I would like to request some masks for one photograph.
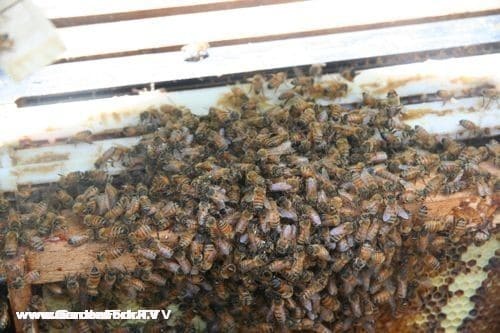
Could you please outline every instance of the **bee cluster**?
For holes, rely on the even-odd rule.
[[[456,248],[486,242],[497,230],[492,222],[498,202],[499,180],[478,164],[491,159],[498,168],[499,145],[495,140],[484,146],[469,146],[451,139],[439,140],[421,127],[409,128],[398,119],[403,107],[396,91],[390,91],[385,99],[376,99],[365,93],[360,108],[348,109],[330,101],[347,93],[347,85],[336,81],[321,81],[316,77],[321,68],[313,67],[310,76],[299,77],[291,81],[293,88],[279,95],[277,104],[263,96],[266,89],[277,89],[286,79],[286,73],[274,74],[267,85],[263,76],[257,75],[250,79],[251,92],[234,87],[207,116],[197,117],[184,108],[169,106],[143,112],[137,130],[144,135],[140,143],[132,148],[112,147],[95,164],[101,170],[110,164],[121,163],[127,171],[112,177],[102,170],[71,173],[62,177],[57,184],[41,192],[19,197],[14,210],[4,198],[0,203],[0,212],[7,222],[2,233],[3,256],[15,257],[20,242],[35,251],[44,251],[44,238],[64,231],[67,215],[76,217],[85,232],[68,235],[68,245],[76,247],[88,242],[99,242],[107,246],[95,259],[108,264],[128,251],[134,255],[139,265],[129,272],[110,265],[103,269],[92,266],[86,275],[67,276],[64,283],[46,285],[52,294],[70,296],[72,310],[118,308],[132,302],[139,308],[161,309],[176,306],[179,312],[177,320],[146,323],[144,330],[149,332],[202,330],[227,332],[240,331],[265,332],[294,330],[331,331],[374,331],[377,319],[384,313],[399,319],[410,311],[420,311],[429,289],[428,279],[458,260]],[[464,204],[440,219],[429,215],[425,200],[439,194],[449,194],[466,189],[476,191],[481,201],[473,208]],[[79,332],[89,332],[124,323],[79,321],[71,325]],[[30,307],[43,311],[47,306],[35,295]],[[464,123],[465,130],[478,130],[468,123]],[[29,272],[31,281],[37,278],[36,273]],[[319,97],[330,102],[318,104]],[[63,328],[68,324],[50,322]]]

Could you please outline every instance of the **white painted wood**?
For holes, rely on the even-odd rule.
[[[175,8],[181,6],[191,6],[211,4],[222,2],[222,0],[150,0],[145,1],[129,0],[88,0],[84,1],[68,0],[63,1],[57,0],[33,0],[35,4],[43,10],[47,17],[51,19],[66,18],[86,16],[109,14],[136,11],[151,10],[165,8]],[[225,2],[238,2],[238,0],[223,0]]]
[[[328,29],[405,20],[495,9],[499,7],[498,0],[483,0],[478,2],[447,0],[400,1],[386,0],[375,1],[353,0],[343,2],[341,6],[330,0],[309,1],[218,11],[161,17],[127,21],[79,26],[60,29],[61,36],[68,50],[62,57],[68,59],[99,54],[114,53],[124,51],[181,45],[199,41],[218,41]]]
[[[7,33],[13,41],[13,46],[8,49],[0,51],[0,68],[15,81],[19,81],[41,68],[53,62],[64,51],[64,47],[53,24],[34,6],[30,0],[22,0],[13,4],[9,2],[10,6],[5,8],[0,13],[0,33]]]
[[[110,147],[115,146],[126,146],[130,147],[138,143],[140,137],[132,137],[130,138],[123,138],[97,141],[92,144],[82,143],[74,145],[54,145],[47,147],[34,148],[14,151],[10,153],[12,160],[16,162],[10,167],[0,168],[0,191],[7,191],[15,190],[17,185],[26,184],[36,184],[54,182],[58,180],[60,175],[75,171],[85,171],[95,169],[94,164],[97,158]],[[118,166],[108,166],[107,171],[113,175],[122,169]],[[44,156],[53,157],[61,156],[59,158],[55,158],[49,162],[35,162],[46,157]]]
[[[150,107],[156,107],[170,102],[168,95],[158,92],[150,92],[139,95],[84,101],[46,105],[29,108],[12,109],[0,110],[0,147],[15,144],[21,139],[28,138],[35,141],[46,140],[53,142],[59,138],[66,138],[84,130],[91,130],[94,134],[112,129],[118,129],[139,123],[139,114]]]
[[[222,47],[209,48],[209,57],[197,63],[185,62],[181,52],[162,53],[52,65],[47,67],[18,84],[0,75],[0,103],[11,103],[21,97],[65,93],[86,90],[100,89],[119,86],[146,84],[150,82],[162,82],[272,69],[277,68],[354,59],[420,51],[496,42],[500,41],[500,15],[489,16],[388,28],[268,42]],[[480,63],[473,66],[474,70],[480,67],[483,72],[498,67],[492,63]],[[468,67],[456,67],[467,72]]]
[[[449,102],[445,104],[441,102],[433,102],[408,105],[404,108],[406,112],[421,112],[423,116],[413,119],[406,120],[405,123],[413,127],[417,125],[423,126],[430,134],[437,134],[441,136],[448,135],[458,139],[470,138],[480,136],[488,137],[489,136],[495,136],[500,134],[500,107],[494,102],[490,103],[489,107],[486,109],[482,98],[466,98],[453,102]],[[474,133],[466,130],[459,125],[459,121],[463,119],[470,120],[482,128],[489,128],[490,134]],[[433,113],[425,113],[431,111]]]
[[[27,137],[33,140],[47,140],[51,143],[58,138],[66,138],[80,131],[90,129],[94,134],[111,129],[117,129],[137,123],[140,112],[151,106],[157,106],[165,103],[185,106],[198,115],[207,114],[209,107],[215,105],[220,97],[229,91],[230,86],[171,92],[164,94],[157,91],[135,96],[129,96],[65,103],[52,104],[16,109],[11,105],[0,112],[0,126],[4,127],[0,133],[0,145],[15,144],[19,140]],[[356,103],[361,101],[362,92],[367,91],[379,98],[383,98],[389,89],[396,89],[401,97],[423,94],[434,94],[439,88],[456,92],[456,97],[461,97],[462,90],[487,85],[500,86],[500,73],[492,70],[500,60],[500,54],[487,55],[443,60],[437,60],[365,70],[355,77],[354,83],[347,82],[349,86],[349,94],[343,98],[335,100],[336,103]],[[283,91],[291,87],[285,83],[277,92],[265,90],[267,98],[275,98]],[[322,80],[342,80],[338,74],[323,76]],[[249,88],[247,84],[239,86],[248,92]]]

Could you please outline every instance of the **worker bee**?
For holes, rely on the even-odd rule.
[[[311,223],[310,219],[304,218],[306,219],[300,219],[299,222],[299,233],[297,236],[297,244],[304,245],[309,243],[309,241],[311,233]]]
[[[156,286],[163,287],[167,284],[167,279],[159,274],[158,273],[154,273],[147,270],[142,272],[141,278],[143,281],[148,282]]]
[[[96,215],[86,214],[83,220],[83,223],[88,227],[94,229],[98,229],[105,226],[106,225],[106,221],[103,217]]]
[[[422,191],[422,194],[425,196],[438,193],[441,189],[443,185],[445,179],[445,175],[439,174],[429,180]]]
[[[346,222],[330,230],[331,239],[333,242],[337,242],[341,240],[344,237],[350,234],[354,231],[354,224],[351,222]]]
[[[485,132],[481,129],[481,127],[469,120],[463,119],[459,121],[459,125],[463,127],[464,129],[468,131],[473,135],[481,135]]]
[[[273,298],[271,307],[272,309],[273,316],[277,323],[281,325],[284,325],[287,317],[285,310],[284,304],[284,300],[281,297],[277,296]]]
[[[98,295],[98,291],[97,288],[101,279],[101,273],[99,269],[94,265],[90,268],[90,269],[88,273],[86,282],[87,290],[87,294],[90,296],[94,296],[94,297]]]
[[[9,230],[5,236],[4,247],[4,254],[8,257],[13,257],[17,255],[18,249],[18,242],[19,236],[17,232],[11,230],[10,232]]]
[[[425,171],[424,167],[420,165],[418,166],[405,166],[400,174],[402,179],[409,180],[414,180],[422,176]]]
[[[2,51],[10,49],[14,46],[14,40],[10,38],[10,37],[8,33],[0,33],[0,50]]]
[[[68,238],[68,244],[74,246],[80,246],[90,241],[91,237],[88,232],[85,234],[77,234],[73,235]]]
[[[24,275],[24,282],[27,284],[32,284],[40,279],[40,272],[37,270],[33,270],[28,272]]]
[[[482,107],[485,109],[488,109],[490,104],[492,101],[496,101],[498,106],[499,93],[498,89],[492,88],[486,88],[481,90],[481,95],[483,99]]]
[[[245,273],[246,272],[257,269],[263,266],[267,263],[268,259],[267,255],[263,254],[260,254],[252,258],[242,260],[239,264],[240,270]]]
[[[101,228],[97,230],[97,238],[100,240],[110,240],[114,241],[120,238],[126,237],[124,236],[128,234],[128,230],[129,229],[124,226],[114,225],[113,226]]]
[[[92,144],[93,142],[93,135],[91,131],[89,130],[85,130],[79,132],[67,139],[66,143],[69,144],[85,143]]]
[[[435,154],[429,154],[423,154],[417,155],[416,162],[419,165],[425,168],[426,172],[430,170],[434,167],[439,164],[440,160],[439,155]]]
[[[277,259],[275,260],[269,264],[269,270],[272,272],[281,272],[290,269],[292,264],[292,261],[287,259]]]
[[[248,82],[250,83],[250,92],[252,92],[253,91],[255,95],[263,94],[263,92],[264,84],[265,80],[263,76],[259,74],[255,74],[252,78],[248,78],[247,81]]]
[[[60,189],[56,191],[54,196],[64,208],[70,208],[73,206],[74,202],[73,197],[64,190],[62,189]]]
[[[125,252],[125,248],[121,246],[117,245],[113,246],[106,249],[106,251],[102,251],[97,254],[97,257],[98,261],[111,260],[118,258]]]
[[[423,259],[425,266],[429,268],[430,269],[437,271],[439,269],[440,265],[440,263],[438,259],[432,255],[430,254],[426,254]]]
[[[370,243],[374,241],[372,240],[375,240],[379,232],[381,225],[377,219],[374,219],[370,225],[366,235],[366,241],[370,242]]]
[[[467,183],[463,180],[462,179],[464,172],[462,169],[453,180],[444,184],[442,189],[443,193],[448,194],[448,195],[454,193],[458,192],[465,189],[467,187]]]
[[[241,116],[240,113],[234,110],[227,110],[220,108],[214,107],[210,107],[209,110],[209,116],[217,122],[217,123],[224,124],[238,120]]]
[[[193,62],[197,62],[208,57],[209,55],[207,50],[211,47],[210,46],[208,42],[194,42],[189,44],[182,46],[181,51],[184,55],[184,61]]]
[[[422,126],[416,124],[415,129],[415,137],[416,143],[423,147],[423,148],[431,150],[432,148],[433,150],[437,143],[437,141],[436,137],[427,132]]]
[[[170,180],[167,176],[157,175],[152,181],[150,190],[152,194],[155,194],[166,193],[166,192],[170,185]],[[142,196],[140,197],[144,197],[146,196]]]
[[[309,256],[317,258],[322,261],[331,261],[332,259],[328,251],[323,245],[317,244],[311,244],[313,245],[308,245],[306,248],[306,252]]]
[[[146,288],[146,286],[143,281],[137,278],[129,277],[128,277],[126,281],[126,284],[134,290],[138,292],[143,292]]]
[[[383,304],[388,303],[392,301],[392,296],[390,292],[386,289],[383,289],[375,294],[372,298],[375,304]]]
[[[455,98],[454,93],[453,91],[445,90],[440,89],[442,90],[437,90],[436,94],[443,102],[443,106],[448,102]]]
[[[287,78],[287,73],[285,72],[280,72],[272,74],[268,81],[268,86],[267,84],[268,89],[274,89],[274,91],[277,91],[280,86],[285,83],[285,82]]]
[[[203,252],[203,260],[200,266],[201,271],[206,271],[210,270],[217,256],[217,251],[213,243],[208,243],[204,245]]]
[[[387,197],[386,202],[386,206],[383,215],[383,221],[389,223],[394,224],[396,221],[398,217],[400,217],[404,219],[409,219],[409,215],[407,211],[403,208],[398,205],[395,198],[392,194],[388,194]]]

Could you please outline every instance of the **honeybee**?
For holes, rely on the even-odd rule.
[[[163,287],[167,284],[167,279],[159,274],[158,273],[154,273],[147,270],[142,272],[141,278],[143,281],[148,282],[156,286]]]
[[[92,144],[93,142],[93,135],[91,131],[89,130],[85,130],[77,133],[71,137],[67,139],[66,143],[69,144],[85,143]]]
[[[151,189],[150,190],[152,194],[155,194],[166,193],[166,192],[170,185],[170,179],[166,176],[158,175],[153,178],[151,185]],[[145,196],[140,196],[143,197]]]
[[[340,73],[341,76],[348,81],[353,82],[355,77],[358,73],[356,72],[354,68],[348,67],[341,70]]]
[[[128,232],[128,228],[121,226],[117,225],[113,225],[113,226],[98,229],[97,233],[98,237],[96,237],[100,240],[112,240],[114,241],[120,238],[122,238],[126,236]]]
[[[101,279],[101,273],[99,269],[94,265],[90,268],[90,269],[87,276],[86,287],[87,285],[87,294],[90,296],[94,296],[94,297],[98,295],[98,291],[97,288]]]
[[[74,202],[73,197],[64,190],[62,189],[60,189],[55,192],[55,197],[60,203],[64,208],[70,208],[73,206]]]
[[[423,127],[419,125],[415,125],[415,135],[416,143],[426,149],[432,149],[436,146],[437,142],[437,141],[436,137],[427,132]]]
[[[392,296],[390,292],[386,289],[383,289],[375,294],[372,298],[375,304],[381,304],[388,303],[392,301]]]
[[[125,196],[121,196],[113,207],[104,214],[104,218],[109,221],[113,221],[118,219],[119,218],[124,214],[128,204],[128,198]]]
[[[328,82],[325,82],[325,86],[321,92],[323,96],[327,98],[334,99],[345,96],[347,94],[348,90],[348,85],[344,83],[333,80],[329,80]]]
[[[287,317],[286,314],[284,305],[284,301],[281,297],[277,296],[273,298],[272,303],[271,309],[272,309],[273,316],[277,323],[281,325],[284,325]]]
[[[471,134],[476,135],[483,135],[481,134],[486,133],[488,132],[486,129],[486,132],[482,130],[480,126],[469,120],[463,119],[459,121],[459,125],[463,127],[463,128],[471,133]]]
[[[90,241],[91,237],[88,232],[85,234],[79,234],[73,235],[68,238],[68,244],[74,246],[80,246]]]
[[[432,154],[428,153],[430,154],[423,154],[417,155],[416,161],[418,165],[423,166],[427,172],[428,171],[430,170],[434,167],[439,164],[440,160],[439,155],[435,154]]]
[[[8,33],[1,33],[0,36],[0,51],[2,51],[10,49],[14,46],[14,42],[13,39],[10,38]]]
[[[268,89],[274,89],[275,93],[281,85],[284,84],[287,78],[287,73],[285,72],[279,72],[277,73],[271,74],[271,76],[268,81],[268,86],[267,84]]]
[[[392,194],[388,194],[387,197],[386,202],[386,206],[382,217],[383,221],[389,223],[394,224],[396,221],[398,217],[400,217],[404,219],[409,219],[409,215],[408,212],[397,204],[396,199]]]
[[[281,272],[285,270],[287,270],[291,268],[292,262],[291,260],[283,259],[277,259],[275,260],[269,264],[269,270],[272,272]]]
[[[184,61],[191,62],[197,62],[208,57],[209,55],[207,50],[211,47],[210,46],[208,42],[194,42],[189,44],[182,46],[181,50],[184,55]]]
[[[379,105],[380,101],[367,92],[362,92],[362,99],[363,105],[370,107],[375,107]]]
[[[338,242],[343,238],[348,235],[354,232],[354,224],[351,222],[346,222],[330,230],[331,240],[334,242]]]
[[[40,272],[37,270],[33,270],[28,272],[24,275],[24,282],[27,284],[32,284],[40,279]]]
[[[136,246],[134,250],[134,252],[137,256],[141,258],[141,257],[150,260],[155,260],[157,256],[157,254],[152,250],[151,249],[139,246]]]
[[[435,194],[439,192],[441,189],[443,185],[445,179],[445,175],[439,174],[429,180],[426,184],[422,192],[423,195],[427,196],[431,194]]]
[[[208,271],[212,266],[217,256],[217,251],[213,243],[208,243],[204,245],[203,252],[203,260],[199,268],[203,271]]]
[[[366,235],[366,241],[370,242],[374,242],[372,241],[375,240],[379,232],[381,225],[377,219],[373,219],[371,224]]]
[[[110,247],[109,247],[104,251],[98,253],[97,256],[98,261],[104,261],[105,259],[109,260],[113,260],[119,257],[125,252],[125,248],[121,246],[115,246],[117,245]]]
[[[106,221],[103,217],[96,215],[86,214],[83,220],[83,223],[88,227],[94,229],[98,229],[105,226],[106,225]]]
[[[5,256],[9,257],[13,257],[17,255],[18,249],[18,240],[19,236],[17,232],[11,230],[10,232],[9,230],[5,236],[4,247],[4,252]]]
[[[259,74],[255,74],[252,78],[248,78],[247,81],[248,82],[250,83],[250,92],[252,92],[253,91],[255,95],[263,94],[263,92],[264,84],[265,80],[263,76]]]
[[[323,245],[317,244],[311,244],[313,245],[308,245],[306,248],[306,252],[309,256],[317,258],[322,261],[331,261],[332,259],[328,251]]]
[[[448,102],[453,99],[454,99],[454,92],[447,90],[438,90],[436,93],[437,97],[439,97],[443,102],[443,106]]]
[[[439,269],[440,265],[440,263],[438,259],[432,255],[430,254],[426,254],[428,255],[425,255],[423,260],[425,265],[426,266],[430,269],[437,271]]]
[[[492,101],[496,101],[498,106],[499,101],[498,103],[499,95],[500,95],[498,90],[494,88],[486,88],[481,90],[481,95],[483,98],[483,107],[484,109],[488,109],[490,104]],[[487,101],[487,102],[484,101],[488,100]]]

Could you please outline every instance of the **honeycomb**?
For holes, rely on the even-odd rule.
[[[481,245],[470,244],[467,248],[463,245],[454,250],[462,253],[459,257],[449,258],[447,269],[440,274],[430,279],[430,292],[419,309],[407,315],[395,320],[388,317],[381,320],[378,328],[391,332],[498,332],[500,328],[500,309],[497,305],[500,301],[500,280],[498,275],[500,266],[500,238],[497,233],[497,237],[493,237]]]

